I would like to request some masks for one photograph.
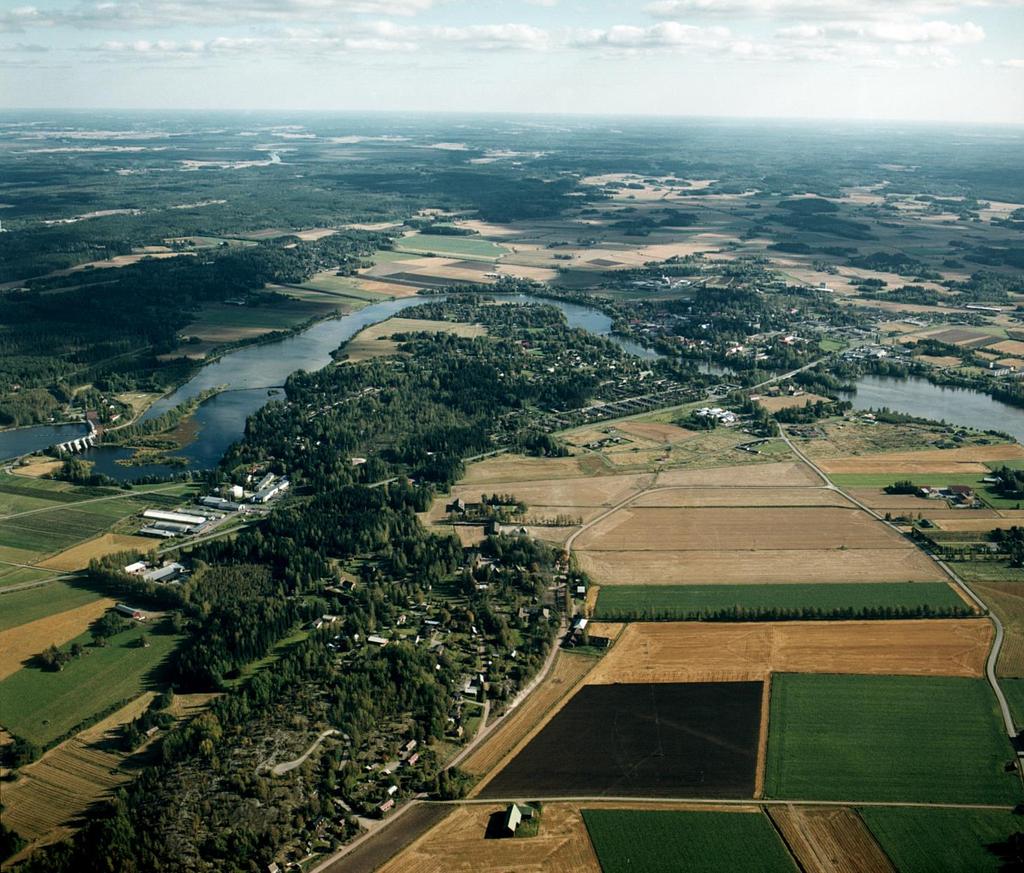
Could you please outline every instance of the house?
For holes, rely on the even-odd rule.
[[[533,819],[535,815],[534,808],[526,804],[510,803],[506,811],[503,824],[507,836],[514,836],[522,821],[529,821]]]
[[[125,566],[122,570],[129,575],[137,575],[145,571],[148,565],[145,561],[137,561]]]
[[[142,573],[142,577],[147,581],[164,583],[174,581],[185,572],[185,567],[181,564],[177,562],[172,562],[162,566]]]
[[[378,635],[369,635],[367,638],[367,642],[373,645],[383,647],[387,645],[389,641],[385,638]]]
[[[446,506],[445,511],[450,514],[454,513],[459,514],[464,514],[466,510],[466,504],[461,498],[457,498]]]

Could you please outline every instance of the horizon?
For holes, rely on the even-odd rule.
[[[249,0],[240,4],[178,0],[98,3],[44,0],[37,5],[0,7],[0,103],[7,111],[72,109],[141,111],[251,111],[271,105],[312,112],[479,112],[556,115],[819,120],[916,121],[931,123],[1024,124],[1024,0],[871,0],[859,4],[850,0],[658,0],[640,6],[613,0],[591,4],[553,0],[471,3],[460,0]]]

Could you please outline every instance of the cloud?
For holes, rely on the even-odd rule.
[[[157,28],[190,25],[194,26],[297,21],[330,21],[350,14],[361,15],[366,14],[409,17],[433,8],[434,0],[237,0],[125,0],[101,0],[93,3],[80,2],[76,5],[44,8],[33,6],[23,6],[0,14],[0,32],[20,32],[28,28],[64,26],[82,29],[126,29]]]
[[[702,46],[707,47],[718,46],[731,33],[726,27],[702,27],[671,21],[649,26],[617,25],[609,28],[578,31],[569,39],[568,44],[579,49],[596,47],[628,50],[697,47]]]
[[[832,21],[817,25],[801,24],[779,29],[776,33],[781,39],[807,41],[839,38],[846,39],[856,39],[884,43],[930,43],[944,45],[964,45],[984,41],[985,35],[983,28],[971,22],[955,24],[944,21],[898,22]]]
[[[918,18],[924,16],[955,13],[981,8],[1024,6],[1024,0],[655,0],[644,7],[648,14],[658,18],[671,19],[700,16],[761,16],[777,18],[796,18],[810,20],[824,20],[844,17],[897,20]]]

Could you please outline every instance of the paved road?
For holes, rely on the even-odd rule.
[[[994,693],[1001,713],[1007,735],[1014,741],[1017,736],[1017,729],[1011,712],[1003,691],[996,675],[996,665],[1004,639],[1004,629],[1001,621],[988,607],[986,603],[972,590],[968,584],[943,561],[926,549],[922,549],[937,565],[985,614],[995,627],[995,635],[986,664],[986,678]],[[782,438],[798,458],[817,474],[828,487],[841,494],[860,508],[902,536],[903,532],[885,517],[833,483],[823,471],[791,440],[784,427],[780,427],[780,433]]]

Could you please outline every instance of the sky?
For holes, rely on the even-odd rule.
[[[0,108],[398,110],[786,118],[888,119],[980,123],[1024,123],[1024,0],[588,0],[131,0],[0,0]]]

